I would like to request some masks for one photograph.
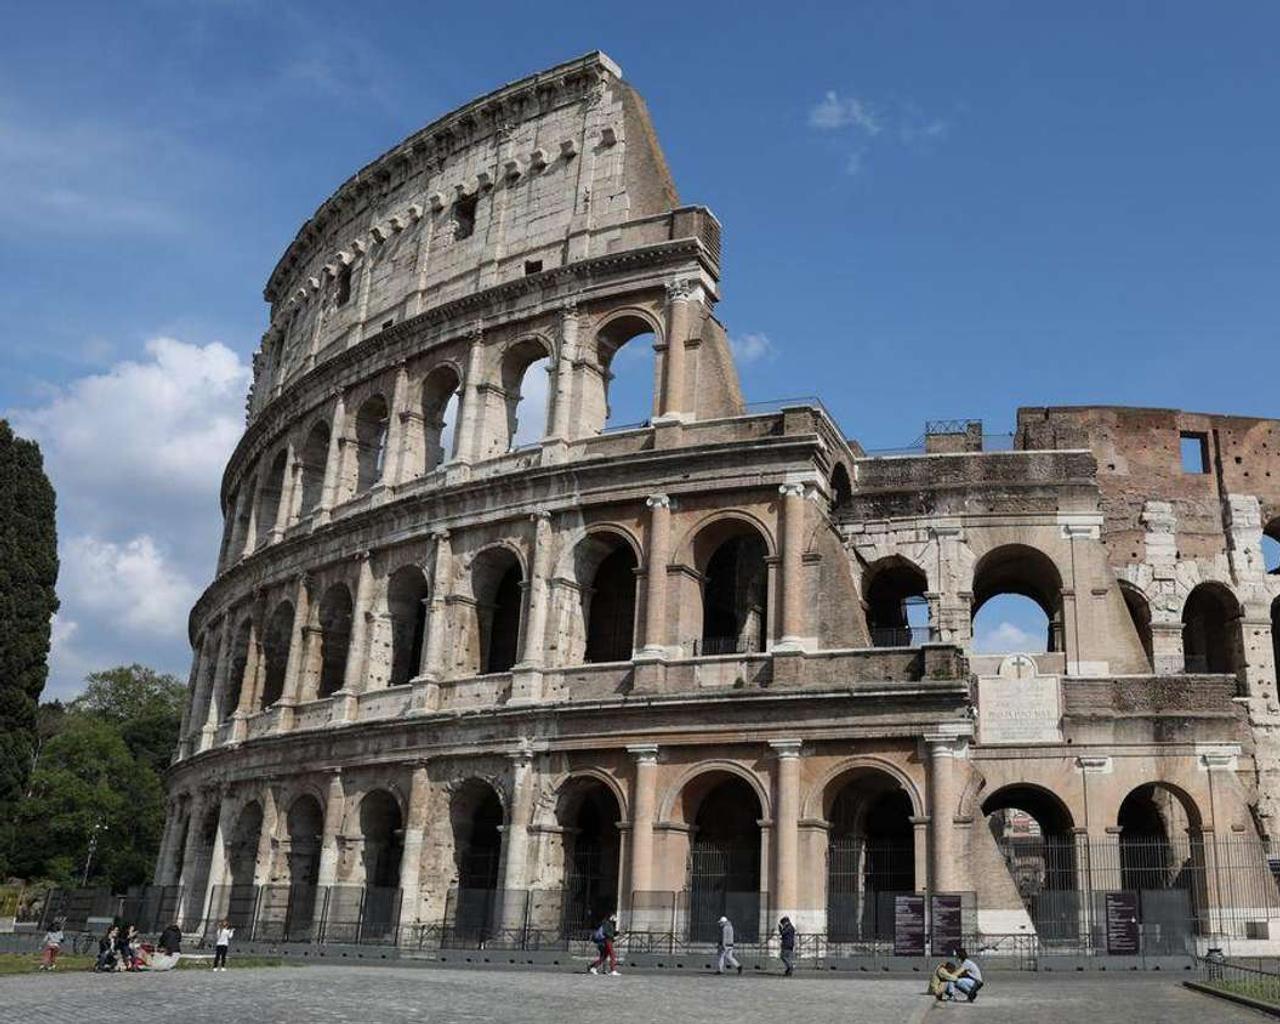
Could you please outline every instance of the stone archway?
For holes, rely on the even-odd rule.
[[[761,826],[763,810],[755,789],[740,775],[712,770],[696,777],[687,784],[682,796],[686,820],[691,824],[689,863],[689,939],[701,942],[714,941],[718,935],[717,921],[722,914],[733,922],[737,937],[744,942],[758,939],[761,913]]]

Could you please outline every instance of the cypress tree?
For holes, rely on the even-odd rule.
[[[44,472],[41,452],[36,442],[16,437],[7,422],[0,419],[0,830],[15,820],[15,806],[26,786],[37,741],[37,705],[47,677],[52,615],[59,606],[54,590],[58,571],[54,489]],[[0,855],[8,849],[10,837],[0,835]]]

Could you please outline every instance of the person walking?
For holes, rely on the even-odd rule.
[[[734,954],[734,927],[727,917],[721,916],[718,922],[719,927],[718,956],[716,974],[724,974],[727,966],[735,968],[738,975],[742,975],[742,966],[737,960]]]
[[[780,921],[778,928],[781,958],[785,967],[784,976],[792,976],[794,971],[796,930],[789,917],[783,916]]]
[[[228,919],[221,919],[216,936],[213,970],[225,972],[228,951],[230,942],[234,934],[234,929],[230,927]]]
[[[61,920],[53,922],[45,936],[42,947],[41,970],[53,970],[56,966],[56,961],[64,941],[64,934]]]
[[[981,970],[975,961],[970,958],[968,954],[962,947],[955,951],[956,958],[960,961],[957,971],[959,976],[956,980],[947,983],[946,992],[948,998],[955,999],[958,992],[964,994],[969,1002],[973,1002],[984,983]]]
[[[609,914],[594,931],[592,937],[597,946],[598,956],[588,969],[590,974],[605,973],[616,976],[622,974],[617,969],[617,959],[614,945],[617,935],[617,921],[616,914]],[[607,963],[608,971],[604,970]]]

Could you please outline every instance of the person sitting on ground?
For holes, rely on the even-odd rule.
[[[56,961],[64,941],[64,935],[61,921],[55,921],[51,925],[44,938],[42,949],[41,970],[53,970],[56,966]]]
[[[940,1002],[951,998],[947,993],[947,984],[955,982],[961,977],[954,962],[948,960],[938,965],[930,979],[928,990]]]
[[[960,960],[959,971],[960,976],[957,980],[947,983],[947,993],[949,997],[955,998],[957,992],[963,993],[969,1002],[973,1002],[984,983],[981,971],[976,962],[972,960],[964,949],[956,949],[956,957]]]
[[[158,941],[158,946],[166,955],[174,956],[181,952],[182,931],[175,921],[165,928]]]
[[[118,942],[120,954],[124,969],[132,971],[138,970],[142,965],[142,937],[135,925],[128,925],[124,930]]]
[[[114,971],[119,969],[119,965],[117,949],[117,942],[119,935],[119,928],[113,924],[99,941],[99,949],[98,956],[95,966],[96,971]]]

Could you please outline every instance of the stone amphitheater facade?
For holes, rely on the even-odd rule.
[[[1021,408],[1011,449],[988,451],[974,424],[933,424],[920,451],[868,455],[815,400],[745,405],[717,304],[721,226],[708,208],[681,204],[642,100],[605,55],[594,53],[501,88],[432,123],[355,174],[304,224],[266,283],[271,321],[255,358],[247,426],[222,479],[225,532],[215,577],[191,612],[191,697],[168,787],[169,810],[156,881],[180,886],[186,924],[225,913],[237,889],[394,892],[401,937],[456,923],[479,892],[529,913],[542,893],[566,930],[616,908],[634,933],[684,928],[695,939],[707,913],[730,908],[747,934],[788,913],[806,934],[855,939],[881,932],[879,893],[962,893],[967,934],[1046,933],[1043,894],[1059,892],[1086,931],[1093,910],[1082,894],[1199,872],[1188,890],[1196,937],[1227,928],[1219,843],[1267,845],[1276,813],[1280,578],[1263,564],[1263,532],[1280,535],[1280,422],[1154,408]],[[973,616],[988,599],[1007,592],[1032,597],[1051,623],[1046,651],[1002,657],[972,651]],[[638,427],[606,430],[615,354],[633,340],[654,350],[653,415]],[[548,367],[543,436],[520,445],[523,381]],[[1123,850],[1164,837],[1164,867],[1134,868]],[[1087,878],[1080,850],[1121,852]],[[1051,840],[1074,852],[1021,859],[1023,847]],[[1179,449],[1199,445],[1204,472],[1184,472]],[[1269,897],[1253,897],[1244,916],[1264,921]]]

